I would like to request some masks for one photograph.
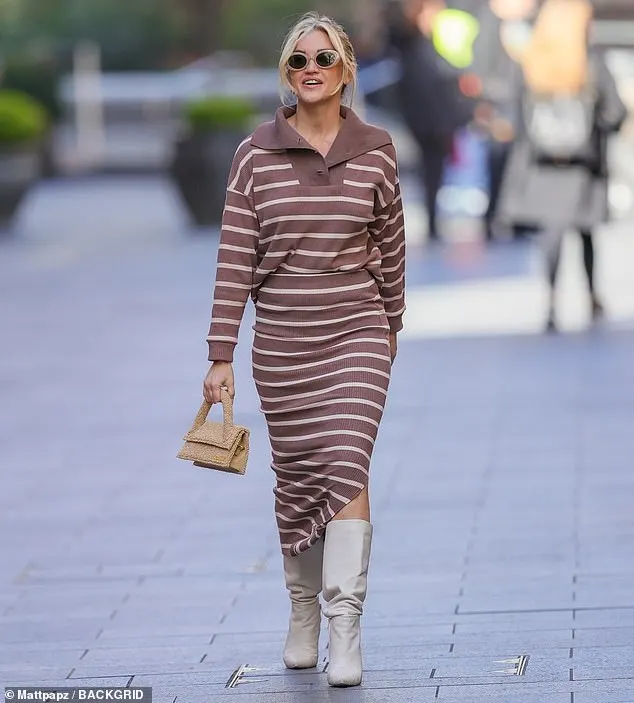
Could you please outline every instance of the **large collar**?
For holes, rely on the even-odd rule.
[[[343,162],[361,155],[390,143],[392,139],[386,131],[364,123],[351,109],[341,106],[341,114],[344,120],[339,132],[326,157],[326,164],[329,168]],[[288,123],[288,118],[296,112],[296,107],[282,107],[277,110],[274,120],[263,124],[255,130],[250,143],[255,147],[269,150],[296,149],[314,151],[314,148]]]

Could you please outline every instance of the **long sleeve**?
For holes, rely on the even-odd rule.
[[[385,194],[385,204],[377,214],[375,225],[371,230],[371,234],[381,253],[381,270],[383,281],[380,290],[391,332],[395,333],[403,328],[402,318],[406,307],[405,301],[405,231],[402,201],[394,148],[391,144],[383,153],[385,178],[385,184],[378,190]]]
[[[598,124],[600,130],[606,132],[615,132],[619,130],[627,117],[627,109],[620,96],[614,79],[608,67],[602,58],[596,58],[598,77],[599,91]]]
[[[230,172],[217,257],[217,265],[211,323],[207,340],[209,347],[209,361],[232,361],[245,306],[252,289],[253,274],[257,264],[257,248],[259,233],[259,222],[255,212],[252,194],[253,181],[250,144],[248,140],[237,149]]]

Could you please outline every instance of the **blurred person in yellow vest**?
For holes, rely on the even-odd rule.
[[[439,12],[445,8],[444,3],[437,0],[388,0],[385,9],[385,22],[390,53],[398,59],[401,70],[396,89],[397,100],[405,123],[419,149],[420,155],[419,165],[421,181],[424,188],[429,240],[439,240],[437,196],[442,185],[446,163],[453,155],[455,135],[473,120],[473,102],[461,92],[459,82],[463,71],[457,68],[438,52],[432,39],[433,29],[437,22]]]
[[[473,44],[479,32],[479,22],[475,17],[466,11],[447,7],[444,0],[426,0],[419,18],[419,27],[423,33],[430,37],[435,49],[449,64],[458,69],[466,69],[473,63]]]

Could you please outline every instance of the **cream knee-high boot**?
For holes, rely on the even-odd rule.
[[[312,668],[318,664],[318,644],[321,621],[321,611],[318,594],[322,591],[322,568],[324,540],[321,539],[308,550],[297,556],[283,558],[286,584],[291,602],[291,612],[288,633],[283,655],[283,660],[286,667],[292,669]]]
[[[328,682],[330,686],[355,686],[360,684],[362,679],[362,665],[360,623],[367,587],[367,575],[371,550],[372,526],[367,520],[331,520],[326,527],[323,566],[323,580],[324,614],[329,620],[329,649]]]

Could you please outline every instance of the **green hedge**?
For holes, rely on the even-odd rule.
[[[46,110],[39,102],[22,92],[10,90],[0,90],[0,145],[23,143],[38,139],[44,134],[49,124],[49,117]]]
[[[239,129],[247,128],[255,113],[253,105],[248,101],[240,98],[224,97],[209,97],[192,101],[186,105],[185,116],[192,131],[197,132],[205,132],[220,128],[234,127]]]

